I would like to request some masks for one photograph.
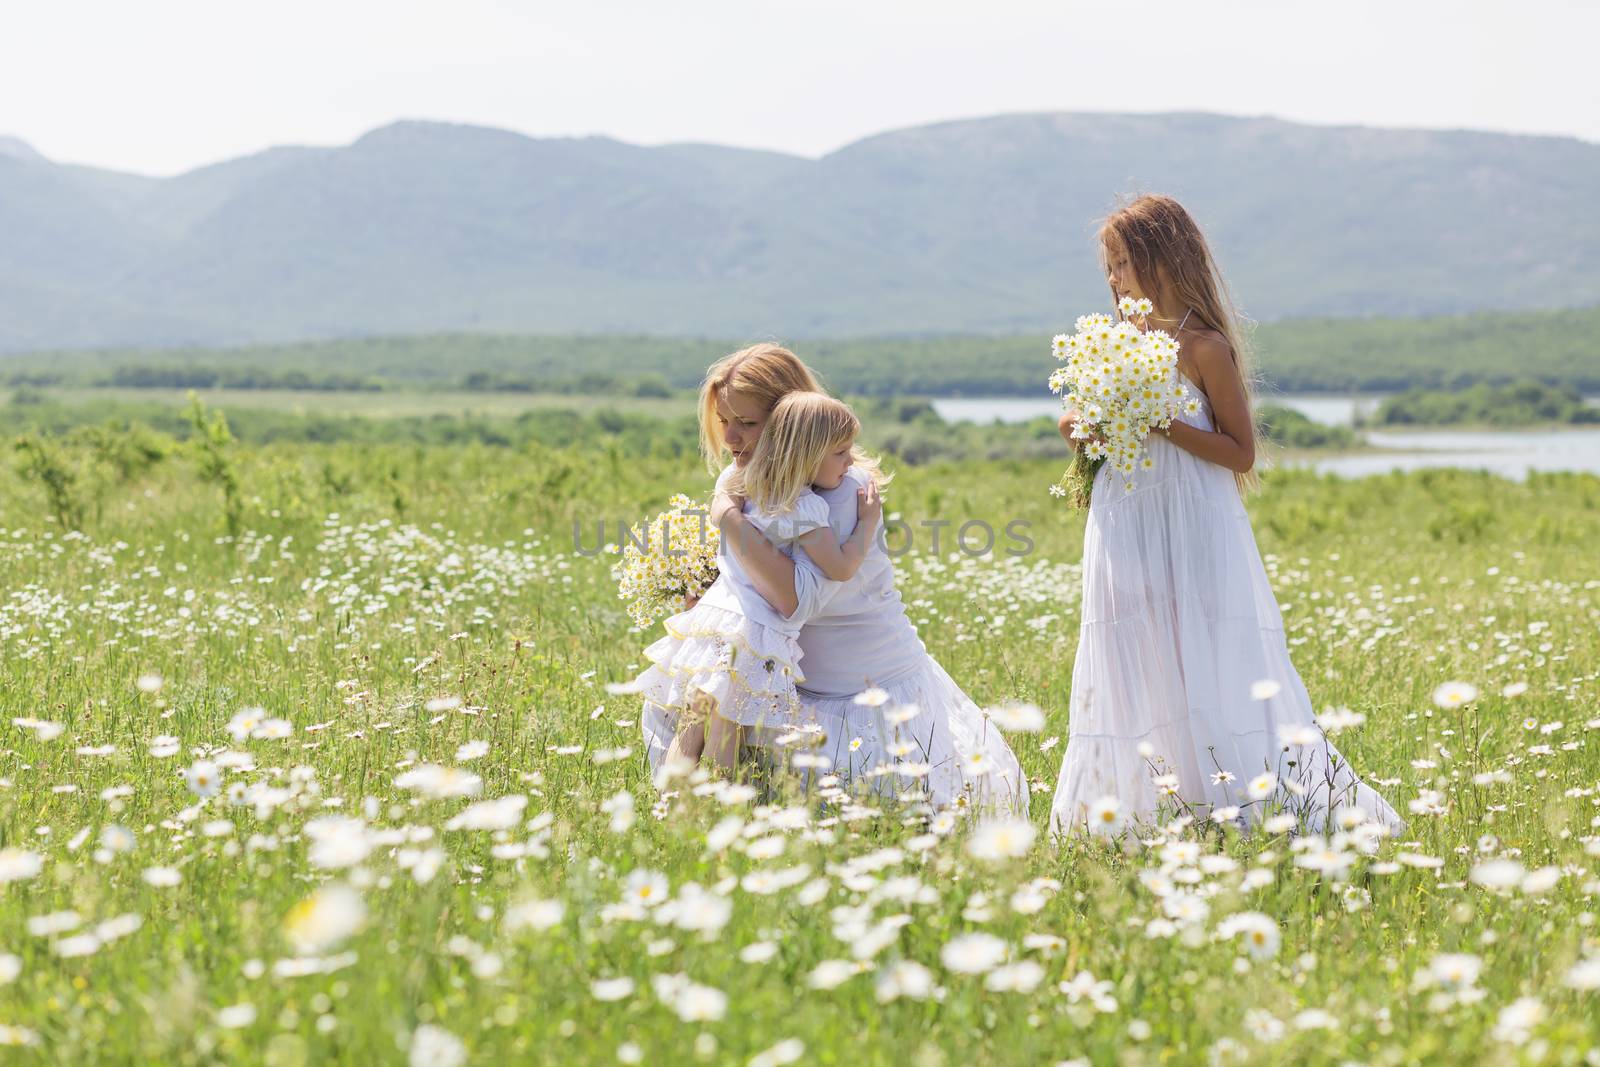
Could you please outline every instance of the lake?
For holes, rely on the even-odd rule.
[[[1322,456],[1308,454],[1290,462],[1325,472],[1351,477],[1431,467],[1455,467],[1486,470],[1519,480],[1530,471],[1579,471],[1600,474],[1600,428],[1558,429],[1487,431],[1422,430],[1406,431],[1362,431],[1369,444],[1380,451]],[[1017,422],[1061,412],[1060,400],[1048,397],[1012,397],[1004,398],[951,398],[931,401],[936,412],[948,422]],[[1263,395],[1263,401],[1296,409],[1315,421],[1326,424],[1351,425],[1357,409],[1370,413],[1382,399],[1382,395]]]

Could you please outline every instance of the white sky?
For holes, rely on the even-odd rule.
[[[643,144],[691,140],[821,154],[870,133],[943,119],[1022,111],[1217,111],[1321,123],[1464,128],[1563,134],[1600,142],[1600,80],[1590,56],[1600,33],[1598,0],[1143,0],[1141,23],[1118,23],[1116,0],[557,0],[271,0],[9,0],[0,14],[0,134],[19,136],[53,159],[163,175],[284,143],[340,144],[398,118],[429,118],[503,127],[538,136],[604,134]]]

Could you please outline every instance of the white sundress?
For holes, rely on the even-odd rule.
[[[719,576],[694,607],[665,619],[666,635],[644,649],[650,664],[635,681],[643,697],[641,725],[651,767],[660,767],[683,714],[696,705],[705,710],[708,697],[721,717],[747,727],[744,742],[750,747],[771,748],[787,733],[803,727],[808,717],[796,695],[796,685],[805,679],[799,665],[803,654],[797,639],[803,619],[781,615],[764,600],[725,542],[718,550]],[[745,516],[790,558],[805,554],[796,542],[800,534],[829,525],[827,503],[807,488],[792,510],[779,515],[762,515],[747,501]]]
[[[1311,698],[1289,657],[1282,621],[1233,472],[1180,448],[1161,434],[1152,434],[1146,444],[1155,469],[1139,471],[1128,481],[1108,464],[1096,476],[1085,530],[1080,638],[1073,669],[1068,741],[1051,810],[1051,832],[1064,833],[1084,824],[1088,808],[1105,795],[1117,798],[1125,814],[1146,822],[1182,801],[1203,818],[1217,807],[1242,806],[1245,822],[1255,821],[1263,808],[1244,793],[1248,782],[1270,772],[1283,783],[1273,799],[1321,830],[1330,812],[1353,806],[1394,834],[1404,823],[1384,798],[1360,780],[1316,725]],[[1202,403],[1198,414],[1179,418],[1206,431],[1215,429],[1208,400],[1189,382]]]

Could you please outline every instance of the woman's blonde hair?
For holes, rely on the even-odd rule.
[[[1174,198],[1161,195],[1142,195],[1114,211],[1103,223],[1099,232],[1102,259],[1108,246],[1114,243],[1124,249],[1139,285],[1146,294],[1161,294],[1162,302],[1182,303],[1192,310],[1192,318],[1221,334],[1230,347],[1244,387],[1251,418],[1251,432],[1258,455],[1260,442],[1255,423],[1255,368],[1245,320],[1237,309],[1224,278],[1196,221]],[[1241,492],[1247,492],[1260,486],[1255,469],[1235,477]]]
[[[783,397],[794,392],[821,392],[822,388],[812,371],[792,351],[773,343],[760,343],[741,349],[721,359],[709,368],[701,387],[699,401],[700,446],[709,472],[716,474],[726,462],[728,448],[718,417],[717,404],[724,391],[738,393],[759,405],[763,411],[771,412]]]
[[[823,460],[839,449],[850,445],[852,465],[861,468],[880,486],[889,482],[876,461],[852,445],[862,425],[849,406],[819,391],[798,391],[783,396],[774,407],[747,466],[734,472],[726,488],[732,493],[748,497],[762,513],[777,514],[792,510],[803,491],[812,483]]]

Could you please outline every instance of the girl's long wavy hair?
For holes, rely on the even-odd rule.
[[[790,350],[774,343],[759,343],[731,353],[709,367],[700,390],[698,405],[701,452],[710,473],[718,474],[727,461],[728,449],[717,411],[718,399],[727,391],[753,401],[770,416],[786,396],[796,393],[826,394],[815,375],[805,363]],[[877,460],[857,447],[852,452],[852,465],[861,468],[882,488],[892,477],[883,472]],[[768,427],[764,427],[758,446],[766,439]]]
[[[1191,318],[1221,334],[1229,346],[1242,381],[1251,416],[1251,428],[1257,455],[1261,455],[1259,432],[1255,425],[1255,362],[1249,335],[1250,323],[1237,309],[1225,280],[1196,221],[1175,199],[1164,195],[1144,194],[1118,208],[1105,219],[1098,234],[1103,269],[1108,246],[1118,245],[1125,250],[1141,289],[1148,294],[1161,294],[1161,303],[1182,304],[1193,311]],[[1259,477],[1254,469],[1235,478],[1242,494],[1259,488]],[[1112,291],[1113,305],[1118,296]]]
[[[831,454],[846,446],[852,446],[852,464],[863,468],[881,485],[889,479],[879,472],[877,463],[853,447],[862,424],[848,405],[819,391],[786,394],[775,406],[759,438],[748,467],[734,472],[726,486],[730,492],[747,496],[763,513],[778,514],[792,510],[801,493],[810,486],[820,465]]]

